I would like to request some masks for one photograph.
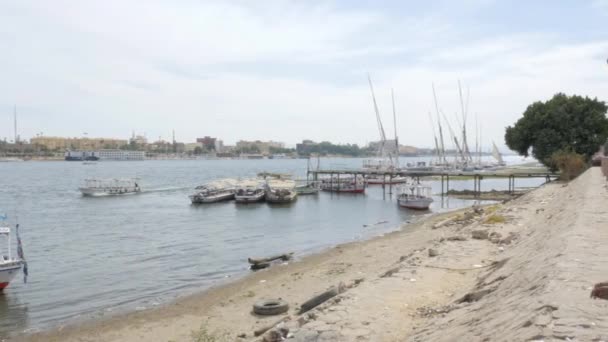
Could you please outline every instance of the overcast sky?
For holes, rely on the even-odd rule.
[[[17,104],[20,137],[29,138],[41,132],[48,136],[78,136],[128,138],[133,130],[154,139],[169,139],[173,128],[179,141],[193,141],[196,137],[208,135],[219,137],[229,144],[241,139],[279,140],[291,145],[304,139],[363,144],[378,139],[378,131],[366,74],[371,73],[385,127],[392,137],[390,89],[395,88],[399,141],[407,145],[433,146],[433,134],[427,113],[434,109],[431,84],[435,83],[440,108],[456,126],[455,113],[459,110],[458,79],[469,92],[469,130],[472,137],[477,113],[485,146],[493,140],[504,146],[504,127],[514,122],[531,102],[549,99],[556,91],[608,99],[608,0],[582,1],[499,1],[485,0],[437,1],[423,5],[421,1],[331,1],[247,0],[223,1],[159,1],[5,0],[0,2],[0,137],[13,138],[13,104]]]

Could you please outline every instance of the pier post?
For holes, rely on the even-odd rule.
[[[446,177],[447,177],[446,180],[446,193],[450,192],[449,191],[449,174],[447,174]]]
[[[474,185],[474,196],[477,197],[477,175],[473,175]]]
[[[340,188],[340,175],[338,172],[337,177],[337,189],[338,191],[336,192],[339,192]]]
[[[445,175],[441,174],[441,195],[443,198],[444,194],[444,176]]]
[[[390,175],[389,180],[389,194],[392,194],[392,183],[393,177],[394,176]]]

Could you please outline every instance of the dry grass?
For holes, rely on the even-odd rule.
[[[560,180],[569,181],[577,177],[581,174],[586,170],[588,166],[583,156],[579,154],[573,152],[565,151],[560,151],[553,154],[551,158],[551,163],[560,170]]]
[[[484,221],[485,224],[497,224],[504,223],[506,222],[506,218],[504,216],[495,214],[488,216]]]

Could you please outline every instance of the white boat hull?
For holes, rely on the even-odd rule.
[[[235,201],[238,203],[251,203],[258,202],[264,200],[265,194],[263,191],[262,193],[250,195],[235,195]]]
[[[266,195],[266,201],[272,203],[289,203],[295,201],[297,197],[297,193],[294,191],[290,191],[288,194],[280,195],[273,194],[269,191]]]
[[[18,261],[14,263],[6,264],[4,265],[0,264],[0,292],[9,285],[9,284],[19,272],[22,266],[22,262]]]
[[[406,177],[394,177],[391,179],[392,178],[388,177],[387,176],[385,180],[383,177],[370,177],[368,178],[367,179],[367,184],[378,185],[387,184],[385,185],[392,184],[400,184],[408,182]]]
[[[428,197],[420,197],[418,198],[399,198],[398,201],[399,206],[410,209],[425,210],[427,210],[430,206],[433,201],[433,199]]]
[[[127,189],[124,188],[120,189],[107,189],[85,188],[79,188],[79,189],[83,196],[101,196],[120,195],[133,194],[138,193],[141,191],[139,188]]]
[[[193,204],[204,203],[212,203],[229,200],[234,199],[235,196],[234,193],[222,193],[224,194],[220,194],[208,196],[192,195],[190,198]]]

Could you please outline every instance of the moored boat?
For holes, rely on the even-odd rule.
[[[5,224],[3,220],[6,216],[0,216],[0,237],[4,237],[6,239],[7,247],[6,254],[3,254],[0,260],[0,293],[4,290],[19,272],[23,266],[24,270],[24,274],[27,275],[27,267],[23,255],[23,250],[21,246],[21,241],[17,234],[18,248],[18,257],[16,258],[12,256],[10,235],[11,229]]]
[[[85,196],[94,196],[117,195],[132,194],[141,192],[141,189],[136,178],[129,179],[86,179],[84,186],[79,188],[80,192]]]
[[[264,185],[262,181],[257,179],[250,179],[244,180],[238,182],[235,189],[235,201],[238,203],[249,203],[258,202],[264,200],[265,196],[265,192]]]
[[[347,193],[365,193],[366,181],[364,177],[360,175],[355,176],[332,177],[321,180],[320,186],[321,190],[325,191]]]
[[[296,185],[297,184],[295,189],[299,196],[300,195],[311,195],[318,194],[319,190],[320,190],[319,183],[320,182],[304,180],[303,180],[296,181]]]
[[[398,202],[399,206],[410,209],[425,210],[429,209],[430,206],[433,201],[431,194],[431,187],[419,184],[415,185],[406,185],[401,188],[401,191],[398,197]]]
[[[266,201],[272,203],[289,203],[295,201],[297,197],[296,186],[295,181],[288,179],[268,179],[266,185]]]
[[[235,195],[235,191],[236,181],[233,179],[219,179],[221,180],[216,180],[197,187],[195,189],[195,193],[189,196],[190,199],[193,204],[206,203],[211,203],[234,199]]]
[[[368,175],[366,178],[367,184],[375,185],[392,184],[399,184],[406,183],[407,181],[407,177],[397,176],[392,177],[388,176],[380,175]]]

